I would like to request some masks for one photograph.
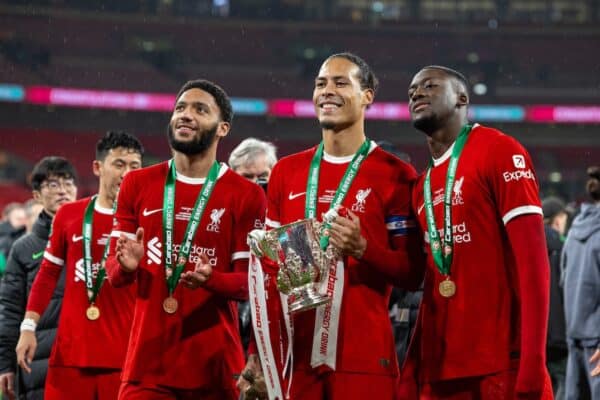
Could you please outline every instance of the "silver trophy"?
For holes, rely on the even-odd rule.
[[[314,219],[304,219],[269,231],[259,230],[252,230],[248,236],[248,243],[253,254],[259,258],[266,257],[278,264],[277,284],[279,291],[288,296],[288,307],[290,313],[308,310],[330,302],[331,298],[327,294],[320,294],[320,288],[327,277],[330,265],[337,262],[338,255],[330,244],[326,251],[322,251],[319,242],[321,235],[322,225]]]

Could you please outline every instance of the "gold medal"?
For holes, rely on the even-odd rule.
[[[453,281],[448,278],[447,279],[439,283],[439,291],[442,296],[446,298],[449,298],[455,295],[456,291],[456,285]]]
[[[92,304],[87,308],[86,312],[86,316],[89,320],[94,321],[98,319],[100,315],[100,312],[98,307],[93,304]]]
[[[178,259],[178,265],[183,265],[187,263],[187,259],[185,257],[181,256]]]
[[[168,296],[163,302],[163,309],[166,313],[170,314],[174,314],[177,310],[178,306],[178,301],[174,298],[172,296]]]

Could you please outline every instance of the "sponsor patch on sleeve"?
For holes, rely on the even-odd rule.
[[[400,215],[387,216],[385,220],[387,229],[390,236],[403,236],[407,235],[410,231],[415,229],[416,225],[415,221],[412,217]]]

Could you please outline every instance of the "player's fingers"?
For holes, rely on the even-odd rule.
[[[597,361],[600,360],[600,349],[597,349],[590,359],[590,363],[591,361],[592,363]]]
[[[139,243],[143,243],[144,234],[144,230],[142,227],[138,227],[136,231],[136,241]]]

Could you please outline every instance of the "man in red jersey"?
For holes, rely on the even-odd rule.
[[[259,368],[259,356],[271,399],[289,396],[294,400],[376,399],[395,399],[398,371],[394,341],[387,310],[392,284],[400,284],[412,289],[417,288],[421,280],[422,267],[412,269],[409,260],[418,263],[422,256],[422,248],[410,207],[410,186],[416,177],[414,169],[396,157],[384,151],[365,136],[364,121],[366,109],[372,104],[378,82],[366,62],[350,52],[330,56],[322,65],[315,81],[313,101],[322,132],[322,144],[282,159],[273,168],[268,190],[267,227],[274,228],[308,217],[318,218],[332,208],[340,211],[329,229],[329,243],[342,253],[342,259],[329,270],[328,292],[333,301],[316,309],[293,314],[288,324],[285,299],[280,304],[275,279],[277,270],[262,264],[267,283],[262,285],[260,275],[254,280],[259,283],[256,292],[251,284],[251,302],[255,308],[254,329],[257,340],[242,376],[250,381]],[[248,381],[241,379],[240,387],[247,389]],[[263,331],[266,319],[269,323],[269,332]],[[265,292],[268,300],[260,304]]]
[[[113,233],[115,251],[106,263],[111,283],[117,287],[137,280],[138,288],[133,322],[119,399],[194,399],[213,400],[238,399],[234,376],[243,367],[243,355],[237,321],[237,301],[247,299],[248,232],[263,225],[266,200],[262,189],[216,161],[218,142],[228,134],[233,116],[230,100],[225,92],[212,82],[198,80],[188,82],[179,91],[168,129],[168,136],[174,159],[141,170],[127,176],[121,188]]]
[[[122,180],[128,172],[141,167],[142,147],[136,138],[124,132],[108,132],[97,144],[93,171],[99,178],[99,189],[97,195],[63,205],[57,212],[52,225],[52,231],[40,270],[35,279],[29,297],[25,317],[21,326],[21,335],[16,349],[18,363],[25,371],[30,372],[30,365],[37,346],[35,328],[54,294],[54,289],[61,274],[65,269],[65,288],[58,330],[51,356],[45,390],[45,399],[113,400],[117,396],[133,311],[134,290],[116,290],[107,284],[103,285],[105,274],[104,264],[113,222],[113,206]]]
[[[427,244],[428,260],[423,299],[416,330],[402,375],[401,390],[408,390],[418,380],[420,399],[475,399],[552,398],[552,393],[545,365],[545,351],[549,296],[549,270],[537,181],[529,154],[516,140],[497,130],[476,124],[470,125],[467,119],[468,83],[461,73],[445,67],[432,66],[424,68],[414,76],[408,91],[410,111],[414,126],[425,134],[432,157],[430,165],[414,186],[412,203]]]

